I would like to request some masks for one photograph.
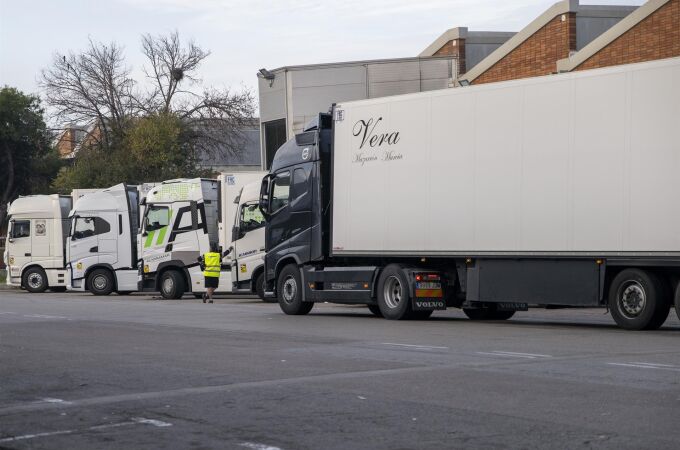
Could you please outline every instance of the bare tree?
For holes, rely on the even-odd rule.
[[[243,131],[252,119],[254,111],[254,103],[252,94],[246,90],[234,93],[229,90],[205,89],[200,93],[189,88],[195,87],[200,81],[197,74],[200,64],[211,54],[190,41],[183,46],[177,32],[164,36],[152,36],[148,34],[142,37],[142,49],[151,67],[145,67],[145,73],[151,80],[154,87],[147,99],[149,109],[177,115],[189,129],[187,135],[197,152],[209,156],[221,151],[234,156],[239,155],[245,139]]]
[[[123,48],[114,43],[107,45],[90,40],[88,48],[80,54],[71,53],[62,55],[56,54],[51,67],[42,71],[40,83],[45,93],[45,101],[51,108],[52,114],[58,125],[63,125],[74,122],[96,124],[99,132],[92,136],[94,140],[101,140],[103,145],[107,146],[111,145],[113,135],[121,132],[129,119],[139,108],[139,102],[133,92],[135,83],[124,63]]]
[[[150,89],[143,91],[137,88],[138,84],[130,77],[130,70],[125,67],[123,49],[115,43],[107,45],[90,40],[88,48],[80,54],[56,55],[50,68],[42,72],[41,83],[45,93],[45,99],[59,125],[76,122],[95,124],[101,129],[92,138],[101,140],[102,147],[106,149],[120,143],[136,117],[170,114],[178,117],[187,131],[182,135],[186,140],[182,148],[195,155],[210,157],[217,153],[238,156],[244,144],[244,127],[251,123],[254,110],[253,95],[248,91],[232,92],[227,89],[201,89],[198,71],[202,63],[210,54],[193,42],[182,43],[178,32],[167,35],[142,35],[141,48],[148,62],[144,69]]]

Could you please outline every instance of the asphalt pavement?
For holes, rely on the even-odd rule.
[[[31,294],[14,290],[0,290],[0,449],[87,449],[150,448],[204,449],[215,448],[272,450],[279,449],[610,448],[680,449],[680,324],[673,310],[664,328],[649,333],[619,330],[605,310],[530,310],[502,323],[472,322],[457,310],[437,312],[427,321],[395,322],[373,317],[365,307],[317,304],[308,316],[285,316],[275,304],[266,304],[255,298],[222,297],[212,306],[190,298],[171,302],[144,295],[97,297],[86,294],[62,293]]]

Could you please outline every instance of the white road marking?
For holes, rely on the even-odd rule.
[[[167,422],[159,421],[161,420],[142,418],[132,418],[133,422],[137,423],[146,424],[152,425],[158,427],[167,427],[172,426],[172,424]]]
[[[490,352],[476,352],[477,354],[489,356],[512,357],[517,358],[530,359],[549,358],[553,357],[551,355],[537,354],[524,353],[501,351],[492,351]]]
[[[411,348],[420,349],[449,349],[449,347],[438,346],[422,345],[407,344],[393,343],[381,343],[381,345],[385,345],[396,346]]]
[[[11,315],[16,314],[18,313],[12,312],[0,312],[0,315],[8,314]]]
[[[631,367],[645,369],[666,370],[680,372],[680,367],[667,365],[663,364],[645,363],[636,363],[607,363],[607,365],[617,366],[624,367]]]
[[[66,435],[80,432],[91,431],[143,424],[153,425],[157,427],[168,427],[173,425],[170,423],[153,419],[139,418],[132,418],[130,421],[106,424],[98,425],[78,430],[61,430],[52,432],[36,433],[10,437],[0,439],[0,442],[11,442],[51,436]]]
[[[41,398],[40,400],[41,402],[52,403],[66,403],[68,404],[71,403],[62,399],[52,398]]]
[[[240,446],[247,448],[249,448],[255,450],[283,450],[278,447],[270,446],[265,444],[253,443],[249,442],[245,442],[240,444]]]
[[[30,314],[26,315],[26,314],[22,316],[28,318],[33,318],[52,319],[68,319],[67,317],[61,316],[46,315],[36,314]]]

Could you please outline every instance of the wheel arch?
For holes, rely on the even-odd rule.
[[[113,281],[113,290],[115,291],[117,288],[117,279],[115,275],[115,270],[110,264],[106,263],[97,263],[87,269],[84,275],[85,284],[86,290],[90,291],[89,281],[89,277],[91,273],[95,270],[99,269],[103,269],[107,270],[111,273]]]
[[[47,288],[49,288],[49,278],[47,277],[46,270],[44,267],[37,263],[29,263],[23,267],[21,271],[20,282],[22,288],[25,288],[24,283],[24,278],[27,271],[32,268],[38,268],[44,272],[45,274]],[[9,278],[9,271],[7,277]]]
[[[193,292],[193,287],[190,282],[190,278],[187,266],[181,261],[175,260],[170,260],[172,261],[167,261],[160,264],[159,265],[156,273],[154,285],[155,285],[155,290],[160,291],[160,281],[164,273],[170,270],[176,270],[183,276],[187,292]]]

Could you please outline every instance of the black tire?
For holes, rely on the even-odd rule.
[[[175,270],[166,270],[161,276],[159,285],[161,296],[165,299],[179,299],[183,296],[186,289],[184,278],[181,273]]]
[[[625,269],[613,279],[610,286],[608,302],[612,317],[620,327],[629,330],[649,330],[658,329],[667,319],[671,305],[670,298],[664,294],[666,291],[661,281],[652,273],[638,269]]]
[[[486,307],[480,308],[463,308],[463,311],[468,318],[472,320],[489,321],[499,321],[506,320],[512,317],[515,313],[515,311],[500,311],[496,310],[496,306],[492,304]]]
[[[383,317],[382,314],[382,313],[378,305],[367,305],[368,308],[370,312],[374,315],[378,317]]]
[[[31,267],[24,272],[22,282],[23,285],[26,290],[32,293],[41,293],[48,289],[48,282],[47,277],[45,272],[42,268],[38,267]]]
[[[680,284],[679,282],[675,290],[674,301],[675,311],[678,318],[680,321]]]
[[[88,275],[87,284],[88,289],[92,294],[100,296],[109,295],[114,289],[114,278],[112,273],[106,269],[96,269]]]
[[[264,272],[260,272],[255,279],[255,291],[257,295],[263,302],[268,303],[276,303],[278,298],[274,297],[270,298],[265,298],[265,279]]]
[[[290,315],[305,315],[310,312],[315,303],[302,301],[302,286],[300,272],[297,266],[293,264],[289,264],[282,269],[277,280],[277,297],[280,307],[285,314]]]
[[[377,295],[378,305],[383,317],[389,320],[406,320],[411,318],[413,314],[411,303],[410,292],[407,277],[402,269],[399,265],[393,264],[387,266],[382,272],[379,279]]]

